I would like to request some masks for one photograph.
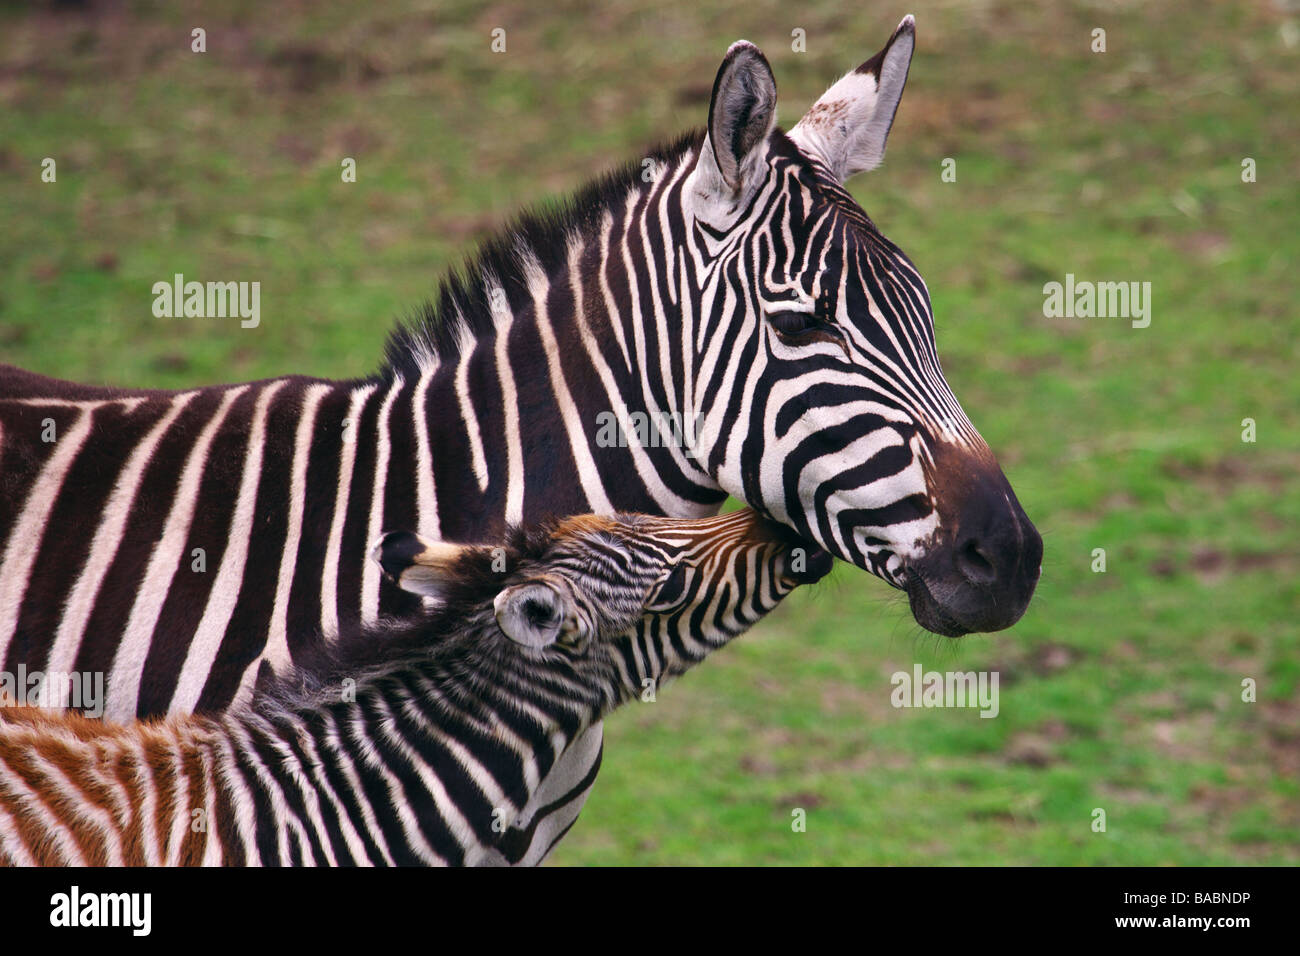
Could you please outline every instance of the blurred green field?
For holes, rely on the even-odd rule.
[[[750,2],[494,4],[407,1],[387,4],[96,3],[87,8],[0,6],[0,361],[69,379],[165,388],[295,373],[349,377],[375,368],[388,327],[431,293],[440,274],[521,206],[553,196],[705,119],[714,72],[729,42],[744,36],[765,49],[780,83],[783,125],[791,125],[829,82],[879,48],[905,11],[917,14],[918,48],[883,168],[852,182],[863,207],[920,267],[933,295],[940,352],[951,386],[998,455],[1048,548],[1036,601],[1014,630],[950,643],[920,632],[900,595],[845,565],[826,583],[797,594],[759,628],[647,704],[630,707],[608,722],[605,766],[585,813],[552,860],[558,864],[1236,864],[1300,862],[1300,414],[1296,288],[1300,196],[1300,10],[1285,2],[1113,4]],[[154,318],[150,286],[173,275],[261,281],[261,327],[243,331],[236,320]],[[925,668],[1000,671],[1000,714],[891,708],[891,673]],[[1152,323],[1043,317],[1043,285],[1066,276],[1152,282]],[[190,53],[191,28],[207,29],[207,54]],[[341,158],[357,159],[358,182],[340,182]],[[507,29],[507,53],[492,54],[489,32]],[[57,160],[57,183],[40,182],[42,158]],[[1107,52],[1089,51],[1094,27],[1107,30]],[[1240,701],[1245,677],[1258,681],[1258,702]],[[807,832],[791,832],[792,809],[807,810]],[[940,181],[943,158],[956,159],[957,182]],[[1106,549],[1107,572],[1091,572],[1094,548]],[[806,30],[807,53],[791,51],[793,29]],[[1107,832],[1092,832],[1093,808],[1107,811]],[[1257,442],[1242,442],[1242,419],[1256,420]],[[1256,160],[1257,182],[1241,182],[1245,157]]]

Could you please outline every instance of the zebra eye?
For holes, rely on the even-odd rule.
[[[769,323],[777,333],[783,336],[797,337],[821,329],[822,325],[815,314],[796,310],[782,310],[769,312],[767,318]]]
[[[653,591],[647,603],[647,610],[665,610],[676,606],[684,601],[687,595],[687,587],[690,577],[690,569],[688,565],[682,563],[674,566],[663,581],[659,583]]]
[[[848,354],[847,346],[842,335],[834,325],[825,321],[815,312],[811,313],[792,310],[781,310],[767,313],[767,320],[780,339],[787,344],[803,346],[819,342],[838,346]]]

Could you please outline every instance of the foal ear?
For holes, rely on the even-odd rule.
[[[473,546],[430,541],[408,530],[385,533],[372,550],[372,557],[379,562],[385,574],[402,589],[419,595],[442,599],[444,586],[451,578],[451,569],[462,554],[472,550]]]
[[[886,142],[905,84],[914,48],[914,19],[909,14],[901,22],[883,49],[830,87],[790,132],[790,138],[806,153],[822,161],[841,183],[858,172],[875,168],[883,159]]]
[[[710,106],[707,133],[696,168],[696,190],[705,198],[732,200],[751,184],[765,151],[764,146],[776,123],[776,83],[770,67],[761,50],[743,39],[730,46],[715,78]]]
[[[537,648],[549,646],[563,637],[582,635],[583,629],[578,612],[569,589],[550,577],[539,577],[504,589],[494,600],[495,617],[502,631],[510,640],[522,645]]]

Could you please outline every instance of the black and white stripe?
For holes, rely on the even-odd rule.
[[[589,516],[511,536],[502,573],[492,548],[425,542],[409,532],[387,535],[379,549],[385,570],[440,597],[442,606],[421,618],[385,626],[349,625],[329,652],[318,653],[270,684],[261,698],[216,717],[193,715],[117,726],[37,711],[0,709],[0,864],[87,865],[483,865],[527,861],[538,784],[607,712],[682,673],[752,625],[795,587],[828,571],[830,556],[803,554],[785,530],[747,511],[694,521],[627,515],[612,519]]]
[[[911,53],[910,17],[881,53],[832,87],[788,136],[775,128],[775,85],[761,52],[735,44],[719,71],[707,128],[655,153],[652,182],[639,162],[588,187],[557,212],[523,217],[443,285],[436,303],[391,336],[383,369],[367,380],[333,382],[297,377],[173,393],[91,388],[0,366],[0,661],[5,665],[109,674],[107,715],[118,720],[170,712],[221,712],[322,643],[365,623],[417,613],[421,602],[381,579],[366,550],[382,528],[411,527],[429,540],[482,541],[547,516],[621,510],[687,517],[713,514],[733,494],[832,553],[908,590],[918,622],[947,635],[1006,626],[1022,613],[1036,580],[1041,544],[990,454],[944,382],[936,356],[928,293],[913,265],[880,233],[841,185],[842,178],[879,161]],[[539,788],[534,845],[548,846],[584,800],[601,750],[599,724]],[[604,445],[597,423],[608,414],[666,416],[685,428],[682,443]],[[204,549],[206,571],[192,571],[195,549]],[[42,442],[44,421],[52,421],[58,440]]]

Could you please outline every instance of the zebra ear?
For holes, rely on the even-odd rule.
[[[883,159],[886,142],[905,84],[914,48],[914,18],[909,15],[904,18],[882,50],[829,88],[790,132],[790,137],[803,151],[824,163],[841,183],[859,172],[875,168]]]
[[[735,197],[752,180],[755,165],[762,159],[762,146],[776,124],[776,83],[770,67],[761,50],[743,39],[730,47],[720,67],[713,86],[706,139],[697,166],[699,191],[710,195],[721,193]]]
[[[425,597],[442,598],[442,585],[450,578],[451,568],[458,558],[473,547],[445,542],[432,542],[408,531],[387,532],[372,549],[372,557],[379,562],[385,574],[403,589]]]
[[[579,633],[580,629],[578,616],[572,598],[564,588],[544,578],[538,578],[504,589],[494,600],[495,615],[502,632],[511,640],[526,647],[541,648],[554,644],[562,635]]]

